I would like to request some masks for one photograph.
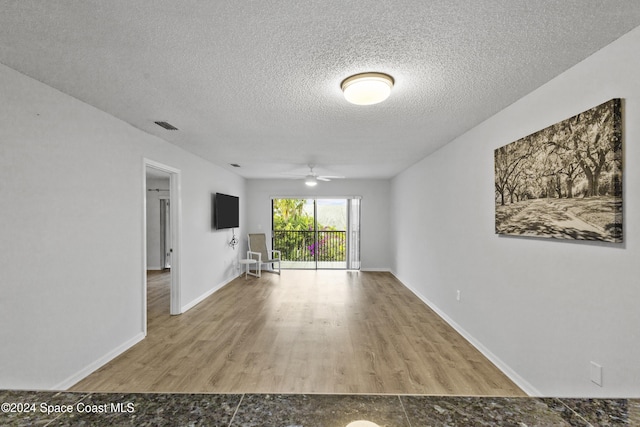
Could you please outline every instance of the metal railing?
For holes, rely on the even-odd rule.
[[[284,261],[335,261],[346,262],[346,231],[301,231],[275,230],[273,233],[273,249],[281,251],[281,259]]]

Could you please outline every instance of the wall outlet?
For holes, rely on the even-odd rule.
[[[602,387],[602,366],[592,361],[589,363],[591,364],[590,373],[590,378],[592,382]]]
[[[456,292],[456,300],[459,301],[461,300],[461,292],[462,291],[458,290]]]

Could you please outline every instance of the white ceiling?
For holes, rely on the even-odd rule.
[[[385,178],[393,176],[640,24],[640,0],[333,0],[317,1],[265,0],[258,1],[144,0],[0,0],[0,62],[247,178],[275,178],[291,172],[305,173],[304,164],[315,163],[317,173],[358,178]],[[347,104],[340,92],[340,82],[351,74],[376,70],[393,75],[396,84],[390,98],[382,104],[362,107]],[[160,120],[169,122],[181,130],[166,131],[153,123]],[[234,169],[228,163],[238,163],[243,167]]]

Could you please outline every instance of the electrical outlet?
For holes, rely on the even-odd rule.
[[[591,363],[590,361],[591,366],[590,373],[590,378],[592,382],[602,387],[602,366],[592,361]]]
[[[461,292],[462,291],[458,290],[456,292],[456,300],[459,301],[461,300]]]

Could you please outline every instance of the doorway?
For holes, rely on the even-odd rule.
[[[145,158],[143,162],[144,180],[144,198],[144,231],[143,244],[144,250],[143,259],[144,265],[143,272],[143,328],[145,335],[147,331],[148,289],[148,278],[147,271],[163,271],[170,276],[168,294],[169,303],[166,309],[168,314],[176,315],[181,313],[180,292],[180,218],[181,214],[180,203],[180,183],[181,175],[179,170]]]
[[[282,269],[360,269],[360,198],[272,198],[272,248],[281,251]]]

